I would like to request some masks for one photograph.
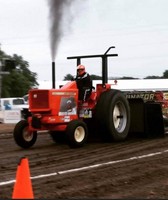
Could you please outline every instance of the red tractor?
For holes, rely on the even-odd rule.
[[[108,84],[107,67],[107,57],[119,56],[116,54],[107,54],[110,49],[115,47],[110,47],[103,55],[93,55],[69,57],[66,59],[77,59],[77,65],[81,64],[81,59],[86,58],[91,58],[100,57],[102,60],[102,83],[96,85],[96,87],[85,101],[78,101],[78,89],[75,81],[70,81],[59,89],[31,89],[29,92],[29,113],[31,113],[28,118],[20,121],[16,125],[13,132],[15,141],[21,148],[28,148],[34,145],[36,141],[38,131],[47,130],[55,142],[66,142],[71,147],[81,147],[86,143],[88,136],[92,132],[100,136],[105,140],[110,141],[120,141],[125,140],[130,132],[142,132],[147,134],[149,133],[163,135],[164,131],[163,119],[160,104],[155,102],[144,102],[142,98],[136,99],[127,99],[126,94],[119,90],[111,89],[111,84]],[[155,122],[155,121],[157,121],[157,126]]]

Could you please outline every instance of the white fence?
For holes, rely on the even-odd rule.
[[[168,79],[132,79],[128,80],[109,80],[108,83],[113,85],[110,87],[114,89],[125,90],[140,90],[144,91],[153,90],[158,90],[162,91],[164,90],[168,91]],[[51,89],[52,87],[52,81],[39,81],[39,89]],[[63,85],[67,83],[69,81],[58,81],[57,80],[56,85],[57,90],[59,87],[59,85]],[[93,80],[93,86],[96,87],[96,84],[101,83],[103,82],[100,80]],[[117,81],[117,83],[115,86],[115,81]]]
[[[12,123],[14,124],[20,121],[21,119],[21,111],[19,110],[1,110],[0,113],[0,123]]]

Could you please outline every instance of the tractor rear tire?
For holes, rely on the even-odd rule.
[[[121,141],[127,138],[129,130],[130,124],[130,109],[128,101],[122,92],[118,90],[108,90],[110,91],[103,92],[100,97],[97,103],[95,110],[95,118],[97,123],[98,128],[101,132],[100,133],[101,137],[106,141]]]
[[[65,143],[66,139],[65,136],[65,132],[63,131],[50,131],[49,133],[52,139],[55,143],[60,143],[61,144]]]
[[[88,131],[86,123],[80,120],[73,120],[69,122],[66,129],[66,133],[67,141],[70,147],[74,148],[81,147],[85,144],[88,136]]]
[[[33,146],[37,139],[37,131],[31,131],[31,133],[28,129],[28,124],[27,120],[22,120],[18,122],[15,127],[13,133],[14,139],[17,145],[21,147],[26,149],[27,148],[31,148],[29,147]]]

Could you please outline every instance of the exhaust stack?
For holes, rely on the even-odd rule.
[[[52,65],[52,88],[55,89],[55,62],[53,60]]]

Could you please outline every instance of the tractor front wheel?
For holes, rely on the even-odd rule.
[[[33,146],[36,141],[37,137],[37,131],[29,131],[28,127],[28,123],[27,120],[22,120],[18,122],[15,127],[13,133],[14,139],[17,145],[23,148],[28,148],[32,146]]]
[[[84,145],[87,139],[88,135],[88,131],[86,123],[82,121],[78,120],[72,120],[72,122],[71,120],[67,126],[66,131],[66,135],[69,146],[73,148],[78,147],[80,147]]]

